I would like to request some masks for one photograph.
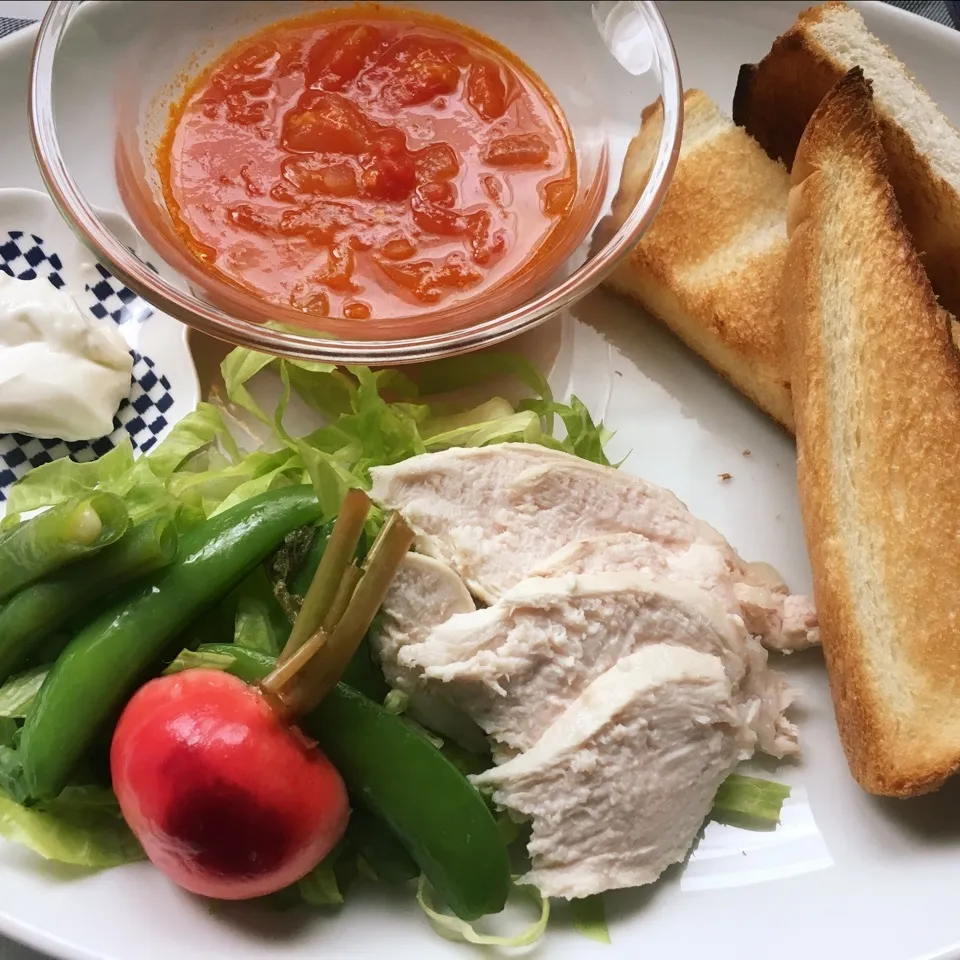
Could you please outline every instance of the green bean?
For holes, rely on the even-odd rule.
[[[116,541],[124,534],[129,524],[129,517],[121,499],[111,494],[96,493],[82,498],[73,498],[55,506],[13,528],[0,544],[0,600],[70,562],[99,550]]]
[[[45,646],[45,641],[71,620],[82,623],[84,612],[110,592],[138,577],[168,565],[176,553],[178,538],[173,520],[168,517],[157,517],[131,529],[119,540],[92,557],[80,560],[19,591],[0,610],[0,683],[24,666],[43,648],[45,656],[52,660],[60,653]]]
[[[183,535],[176,562],[119,598],[70,641],[45,681],[22,730],[19,751],[21,775],[15,789],[18,801],[48,799],[59,794],[88,745],[161,659],[189,622],[227,593],[270,553],[291,530],[316,520],[322,512],[311,487],[287,487],[253,497],[213,517]]]

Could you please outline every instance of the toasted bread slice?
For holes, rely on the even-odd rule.
[[[782,285],[782,304],[796,420],[799,488],[823,643],[840,734],[852,772],[861,786],[873,794],[907,797],[935,789],[960,767],[960,475],[960,362],[948,330],[950,317],[938,304],[904,221],[889,179],[880,123],[862,70],[847,74],[815,111],[796,153],[788,219],[789,245]]]
[[[652,226],[606,282],[610,287],[638,301],[771,417],[792,430],[793,417],[778,308],[779,281],[786,248],[785,216],[790,180],[783,166],[774,162],[700,90],[688,90],[684,96],[685,120],[679,161],[666,198]],[[645,186],[651,172],[663,124],[662,105],[658,102],[644,110],[641,130],[630,144],[610,219],[615,226],[621,224]]]
[[[791,167],[804,127],[825,94],[853,67],[860,66],[873,84],[875,105],[893,184],[906,223],[912,234],[934,287],[944,306],[960,316],[960,130],[948,121],[895,55],[870,33],[859,13],[842,2],[829,2],[801,13],[795,24],[775,42],[769,54],[759,64],[742,66],[733,103],[733,119],[757,140],[771,156]]]

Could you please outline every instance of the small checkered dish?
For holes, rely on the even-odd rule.
[[[10,486],[36,466],[67,456],[81,462],[96,460],[128,436],[136,453],[149,451],[178,419],[195,407],[199,399],[198,383],[183,324],[157,311],[110,274],[73,235],[46,194],[31,190],[0,189],[0,269],[16,278],[50,284],[70,292],[80,307],[99,319],[115,323],[129,347],[133,360],[130,391],[114,417],[113,432],[99,439],[79,442],[36,438],[18,434],[0,434],[0,512]],[[116,234],[129,236],[131,251],[150,265],[149,254],[123,216],[102,212]]]

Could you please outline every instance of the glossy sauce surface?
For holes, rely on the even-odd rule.
[[[269,301],[317,315],[362,320],[408,316],[464,302],[517,275],[553,247],[576,193],[575,161],[568,128],[552,96],[521,62],[485,37],[451,21],[407,10],[389,16],[380,8],[370,8],[370,17],[338,9],[276,24],[233,48],[195,82],[171,112],[169,131],[156,157],[166,202],[178,232],[209,270]]]

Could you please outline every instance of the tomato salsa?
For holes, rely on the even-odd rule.
[[[577,176],[571,138],[563,114],[545,86],[522,62],[488,38],[450,20],[410,10],[392,12],[375,6],[333,9],[273,25],[235,46],[193,83],[174,109],[156,161],[166,202],[177,231],[206,269],[270,302],[312,314],[362,320],[409,316],[456,305],[516,276],[550,248],[573,202]]]

